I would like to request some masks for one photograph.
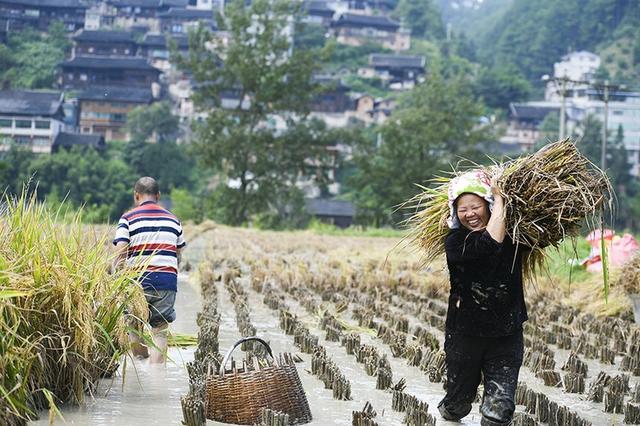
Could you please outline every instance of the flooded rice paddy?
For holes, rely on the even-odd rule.
[[[352,423],[352,412],[362,410],[368,401],[377,414],[373,421],[380,425],[403,425],[407,412],[395,411],[394,403],[400,393],[415,397],[428,415],[422,424],[454,425],[440,418],[436,407],[443,394],[444,371],[441,360],[444,299],[447,285],[445,271],[420,269],[411,255],[386,256],[397,241],[381,239],[343,239],[302,234],[294,235],[215,228],[192,239],[184,256],[191,269],[181,274],[176,307],[178,317],[171,327],[176,332],[198,334],[197,315],[205,303],[213,303],[219,316],[217,338],[220,353],[224,354],[241,336],[253,333],[269,342],[274,353],[289,352],[301,357],[297,369],[313,415],[312,425],[348,425]],[[518,401],[517,424],[616,425],[624,423],[626,405],[636,405],[639,365],[634,364],[640,342],[631,340],[640,335],[637,327],[621,320],[598,320],[556,305],[538,295],[528,300],[532,320],[525,331],[528,352],[520,376],[523,391]],[[195,348],[170,348],[167,366],[149,365],[147,361],[127,359],[113,379],[103,380],[94,396],[82,408],[63,407],[63,416],[69,425],[179,425],[183,419],[181,398],[191,391],[186,364],[194,361]],[[333,391],[314,366],[314,362],[327,362],[350,388],[350,400],[335,399]],[[548,387],[542,379],[550,370],[563,379],[570,374],[580,374],[585,387],[576,393],[567,393],[562,383]],[[627,378],[628,386],[621,390],[622,408],[606,412],[603,399],[614,397],[610,379],[618,376]],[[459,425],[480,425],[479,405],[476,401],[470,414]],[[609,377],[601,388],[602,398],[594,397],[596,377]],[[200,286],[215,286],[211,299],[203,300]],[[579,359],[581,372],[572,371],[576,364],[567,362],[571,354]],[[394,388],[402,378],[406,385],[394,395]],[[48,424],[48,413],[42,413],[42,419],[34,424]],[[551,405],[555,418],[550,418],[544,397]],[[390,386],[384,379],[383,371],[391,374]],[[244,316],[239,314],[239,304],[247,307]],[[358,342],[355,349],[349,347],[349,339]],[[306,336],[312,347],[299,343]],[[243,357],[238,348],[236,359]]]

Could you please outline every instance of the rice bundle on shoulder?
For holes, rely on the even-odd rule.
[[[545,248],[558,245],[566,237],[577,235],[582,225],[593,227],[600,211],[611,204],[612,190],[607,176],[580,153],[574,143],[567,139],[546,145],[536,153],[487,168],[485,173],[497,179],[497,185],[504,197],[506,213],[507,233],[515,244],[531,248],[531,252],[524,264],[525,274],[530,276],[542,263]],[[411,238],[422,249],[425,261],[429,262],[444,253],[444,240],[448,232],[447,219],[449,215],[448,196],[448,184],[455,175],[447,178],[443,177],[435,179],[436,186],[432,188],[422,188],[423,192],[408,202],[409,207],[416,211],[408,222],[413,229]]]

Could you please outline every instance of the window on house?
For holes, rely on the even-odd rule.
[[[29,145],[31,144],[31,140],[29,137],[19,136],[15,136],[14,139],[15,143],[21,145]]]
[[[16,128],[31,128],[32,126],[32,121],[30,120],[16,120],[15,123]]]
[[[48,138],[34,138],[33,143],[33,145],[38,146],[46,146],[50,145],[50,142]]]
[[[613,113],[613,115],[620,116],[624,115],[624,111],[622,110],[614,110]]]
[[[48,120],[37,120],[36,119],[35,124],[36,129],[50,129],[51,127],[51,122]]]
[[[73,73],[69,73],[67,76],[68,80],[70,81],[74,80],[74,75]]]
[[[0,119],[0,127],[12,127],[12,120],[10,119]]]
[[[94,51],[94,47],[89,47],[88,50],[89,53],[93,53]]]
[[[87,81],[88,77],[87,78],[87,74],[80,74],[80,80],[83,81]]]

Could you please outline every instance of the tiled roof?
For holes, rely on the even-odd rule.
[[[142,46],[160,48],[164,48],[168,47],[167,36],[163,34],[146,34],[143,40],[138,45]],[[189,44],[188,36],[180,35],[175,35],[169,37],[177,43],[179,48],[188,48]]]
[[[148,9],[159,9],[173,7],[185,7],[189,5],[189,0],[107,0],[107,3],[116,7],[122,8],[129,7],[138,7]]]
[[[329,7],[325,1],[315,1],[308,1],[304,3],[304,9],[310,14],[316,14],[332,16],[335,10]]]
[[[133,69],[154,71],[161,72],[148,63],[147,59],[135,57],[110,57],[88,56],[78,56],[74,58],[61,63],[62,68],[81,68],[108,69]]]
[[[319,74],[312,76],[312,82],[323,85],[330,89],[334,89],[347,91],[350,90],[350,86],[346,85],[340,78],[335,78],[329,75],[323,75]]]
[[[152,8],[160,8],[163,0],[107,0],[107,3],[117,7],[131,7]]]
[[[105,143],[104,136],[95,134],[82,134],[74,133],[60,132],[56,137],[53,143],[53,147],[89,146],[97,148],[105,148]]]
[[[83,91],[78,96],[78,100],[104,101],[103,100],[118,102],[124,102],[146,104],[151,103],[153,99],[151,89],[112,86],[93,86]]]
[[[175,8],[171,7],[167,12],[158,13],[158,17],[162,19],[173,19],[196,20],[214,20],[214,15],[212,10],[203,10],[180,8]]]
[[[33,116],[53,116],[60,110],[64,95],[60,92],[47,92],[29,91],[7,90],[5,91],[0,91],[0,114],[9,114]]]
[[[306,199],[306,209],[309,214],[320,216],[340,216],[353,217],[355,214],[355,208],[352,202],[347,201],[319,198],[318,198],[316,199]]]
[[[102,42],[129,42],[134,43],[135,41],[132,32],[118,31],[87,30],[83,30],[73,37],[75,41]]]
[[[79,0],[3,0],[4,3],[27,6],[31,6],[53,8],[83,8],[85,9],[89,7],[83,2]]]
[[[510,114],[512,117],[524,120],[538,120],[542,121],[549,113],[555,112],[559,112],[559,107],[547,106],[538,106],[528,105],[524,103],[510,103]]]
[[[425,57],[423,56],[404,55],[384,54],[371,54],[369,57],[369,63],[372,67],[395,68],[424,68],[425,64]]]
[[[333,26],[349,26],[368,27],[390,29],[396,31],[400,26],[400,24],[385,16],[363,15],[360,14],[344,13],[334,22]]]

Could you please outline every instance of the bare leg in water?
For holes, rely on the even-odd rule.
[[[130,331],[128,334],[130,345],[131,343],[131,351],[134,357],[141,359],[145,359],[149,357],[149,353],[147,345],[144,344],[139,334],[142,331]]]
[[[154,345],[149,349],[150,357],[150,363],[156,363],[160,364],[165,362],[165,356],[167,351],[168,341],[168,325],[166,323],[162,325],[157,327],[153,327],[151,332]]]

